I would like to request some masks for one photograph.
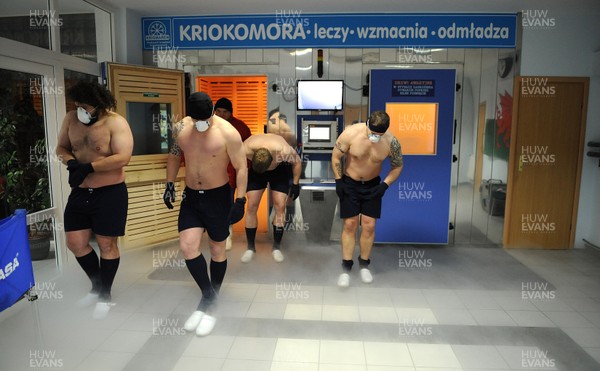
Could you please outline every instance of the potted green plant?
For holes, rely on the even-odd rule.
[[[0,113],[0,175],[2,187],[0,191],[0,198],[5,204],[7,214],[11,214],[17,209],[26,209],[28,213],[42,210],[50,207],[50,199],[48,177],[48,170],[45,140],[42,130],[41,134],[31,127],[39,124],[30,115],[3,110]],[[52,221],[49,219],[37,222],[28,226],[28,231],[32,260],[40,260],[48,257],[52,232]]]

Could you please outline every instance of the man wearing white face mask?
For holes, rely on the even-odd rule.
[[[187,267],[202,293],[202,297],[196,310],[183,325],[186,331],[195,331],[198,336],[208,335],[215,326],[216,320],[214,313],[217,296],[225,275],[227,265],[225,245],[229,232],[229,225],[237,222],[243,218],[246,200],[247,170],[246,156],[240,134],[229,122],[214,114],[214,107],[211,99],[205,92],[195,92],[189,98],[187,104],[188,115],[173,127],[174,142],[170,150],[167,165],[167,179],[164,201],[168,208],[172,210],[175,199],[175,189],[174,184],[181,162],[181,155],[185,154],[185,188],[182,199],[178,222],[180,245]],[[201,238],[204,231],[208,234],[211,259],[210,264],[210,279],[205,258],[201,252]],[[231,191],[227,169],[230,161],[236,172],[237,197],[232,204]]]
[[[111,307],[111,289],[119,264],[120,256],[117,244],[118,236],[124,236],[128,205],[128,196],[125,178],[124,168],[129,162],[133,149],[133,138],[128,122],[120,115],[112,111],[116,105],[115,99],[109,91],[99,84],[81,81],[68,90],[67,95],[77,108],[66,115],[59,134],[56,155],[66,164],[69,173],[68,182],[72,189],[64,213],[64,218],[67,246],[73,253],[84,271],[92,282],[92,291],[78,303],[79,307],[96,303],[93,318],[105,318]],[[100,249],[100,260],[89,243],[93,232],[96,237],[96,241]]]
[[[353,257],[356,241],[356,233],[359,223],[362,227],[359,241],[360,251],[358,258],[361,280],[365,283],[371,283],[373,278],[369,269],[371,249],[374,241],[376,219],[380,218],[381,213],[382,197],[387,189],[400,175],[403,165],[403,160],[400,144],[393,134],[387,131],[389,127],[389,115],[383,111],[374,111],[365,124],[357,124],[347,127],[338,138],[332,153],[332,163],[333,171],[336,181],[336,192],[340,200],[340,216],[343,220],[343,227],[341,239],[342,249],[342,272],[338,279],[338,286],[343,287],[349,286],[349,274],[353,264]],[[386,157],[390,157],[391,169],[382,183],[380,175],[382,164]],[[342,164],[342,157],[345,157],[345,170]]]

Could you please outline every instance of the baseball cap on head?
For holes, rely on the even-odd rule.
[[[187,115],[196,120],[205,120],[211,117],[213,112],[213,104],[211,99],[209,95],[203,92],[196,92],[191,94],[187,102]]]

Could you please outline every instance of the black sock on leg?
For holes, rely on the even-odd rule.
[[[363,259],[359,256],[358,259],[360,269],[361,268],[367,268],[368,270],[368,267],[371,261],[370,260],[370,259],[365,260]]]
[[[109,302],[111,299],[111,290],[113,282],[117,272],[120,260],[120,256],[115,259],[108,259],[100,258],[100,273],[101,277],[102,287],[100,294],[99,300]]]
[[[201,253],[198,257],[191,259],[186,259],[185,262],[187,267],[195,281],[201,290],[202,294],[202,298],[198,306],[198,310],[205,311],[215,299],[215,292],[208,276],[207,265],[204,257]]]
[[[247,249],[254,251],[256,251],[255,248],[255,238],[257,230],[257,228],[245,228],[246,235],[247,241]]]
[[[84,271],[92,283],[92,287],[91,292],[100,294],[101,288],[100,263],[97,253],[93,250],[89,253],[80,257],[75,257],[81,267]]]
[[[280,227],[273,225],[273,234],[274,240],[273,249],[280,249],[280,247],[284,231],[284,227]]]
[[[351,271],[353,264],[353,260],[342,260],[342,268],[345,273],[349,273]]]
[[[211,259],[210,266],[210,278],[212,286],[216,294],[218,295],[226,272],[227,266],[227,260],[221,262],[217,262]]]

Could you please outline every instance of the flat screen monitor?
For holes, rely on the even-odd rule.
[[[299,80],[297,87],[297,110],[319,110],[338,111],[343,109],[343,98],[344,82],[341,80]]]
[[[308,142],[331,142],[331,127],[328,125],[309,125],[308,130]]]

